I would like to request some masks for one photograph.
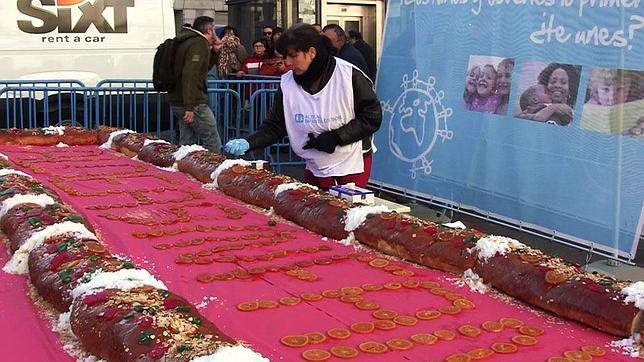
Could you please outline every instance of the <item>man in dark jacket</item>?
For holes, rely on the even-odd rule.
[[[218,50],[222,44],[215,34],[215,26],[213,17],[201,16],[196,18],[191,28],[183,28],[177,39],[180,43],[175,54],[175,74],[177,81],[175,88],[168,95],[173,112],[179,122],[180,140],[180,145],[188,145],[195,144],[198,137],[202,142],[204,147],[213,152],[220,152],[221,142],[216,125],[214,115],[207,103],[207,74],[210,68],[216,63]]]
[[[373,49],[369,44],[364,41],[361,33],[353,30],[349,30],[349,36],[350,40],[353,45],[363,56],[367,64],[369,71],[368,75],[371,79],[375,81],[376,73],[376,55]]]
[[[339,58],[345,60],[354,65],[365,73],[365,75],[370,76],[369,69],[365,60],[361,53],[352,45],[342,27],[336,24],[328,24],[323,29],[322,34],[326,36],[330,39],[332,46],[337,52],[335,55]]]

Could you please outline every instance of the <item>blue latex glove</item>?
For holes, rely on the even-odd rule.
[[[227,142],[224,147],[224,151],[229,154],[236,156],[241,156],[245,154],[249,150],[250,146],[248,142],[245,139],[241,138],[239,139],[233,139]]]

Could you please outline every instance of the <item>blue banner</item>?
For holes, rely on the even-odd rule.
[[[400,189],[439,198],[516,221],[633,260],[644,212],[644,11],[639,0],[403,0],[389,2],[384,43],[377,83],[378,95],[383,104],[384,115],[382,128],[376,135],[377,152],[374,156],[373,181]]]

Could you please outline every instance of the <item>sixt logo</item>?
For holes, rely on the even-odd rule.
[[[38,20],[17,20],[17,26],[24,32],[34,34],[43,34],[51,32],[57,29],[59,33],[85,33],[92,24],[96,27],[100,33],[127,33],[128,24],[127,19],[127,7],[134,7],[134,0],[97,0],[93,2],[86,0],[42,0],[38,1],[28,0],[17,0],[17,8],[21,13]],[[108,8],[113,8],[113,18],[111,23],[104,17],[103,13]],[[72,11],[75,6],[81,13],[80,18],[74,23],[72,19]],[[40,6],[33,4],[40,2]]]

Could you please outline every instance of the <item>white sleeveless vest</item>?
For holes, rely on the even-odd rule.
[[[336,66],[328,83],[318,93],[311,95],[295,82],[292,71],[287,72],[281,79],[285,124],[291,147],[295,153],[306,161],[306,168],[317,177],[342,176],[350,174],[360,173],[364,171],[361,140],[345,146],[336,146],[334,153],[330,154],[313,149],[302,149],[309,139],[308,134],[312,133],[317,136],[324,132],[334,130],[346,124],[355,118],[354,103],[352,80],[353,65],[336,57]]]

